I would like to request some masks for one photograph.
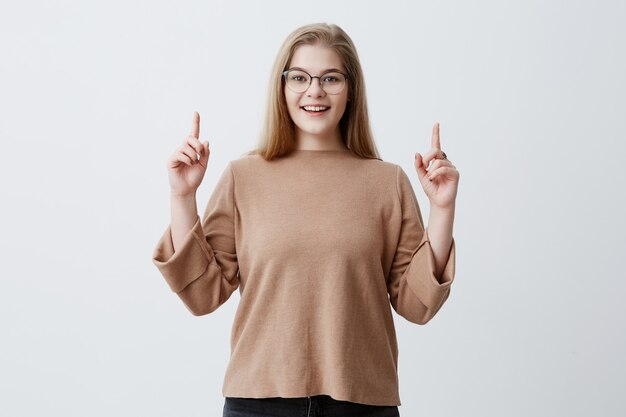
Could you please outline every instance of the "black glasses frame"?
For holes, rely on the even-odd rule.
[[[325,93],[333,95],[340,94],[345,87],[345,83],[343,89],[336,93],[328,93],[324,88],[324,82],[322,81],[322,77],[327,74],[332,73],[339,73],[345,77],[346,85],[349,78],[348,75],[341,71],[336,70],[328,71],[323,73],[319,76],[313,76],[306,71],[299,69],[288,69],[282,72],[282,79],[286,81],[288,72],[297,71],[303,72],[309,76],[309,83],[307,87],[302,91],[302,93],[308,90],[310,87],[314,78],[318,78],[319,83],[321,88],[323,89]]]

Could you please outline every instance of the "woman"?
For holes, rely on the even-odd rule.
[[[199,115],[195,112],[191,133],[168,160],[172,211],[171,223],[156,246],[153,260],[169,285],[194,315],[209,314],[223,304],[238,287],[241,295],[231,332],[231,354],[223,385],[224,416],[361,416],[398,416],[399,396],[397,370],[398,350],[391,308],[411,322],[425,325],[447,300],[455,270],[455,248],[452,229],[459,174],[441,149],[438,123],[432,130],[432,148],[423,155],[415,153],[415,170],[431,204],[428,232],[424,227],[420,209],[409,178],[399,165],[380,160],[369,127],[363,75],[355,47],[346,33],[336,25],[314,24],[296,29],[284,42],[272,70],[265,128],[258,149],[228,163],[209,199],[202,220],[197,213],[195,194],[205,173],[210,153],[208,141],[199,142]]]

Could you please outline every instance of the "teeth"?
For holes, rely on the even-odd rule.
[[[324,106],[304,106],[304,109],[308,111],[320,111],[325,110],[328,108]]]

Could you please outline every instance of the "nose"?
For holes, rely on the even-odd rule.
[[[326,94],[324,90],[322,89],[319,77],[313,77],[310,84],[308,89],[307,90],[307,96],[309,97],[313,96],[316,97],[320,97],[325,95]]]

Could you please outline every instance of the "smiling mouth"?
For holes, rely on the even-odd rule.
[[[330,107],[326,106],[301,106],[300,108],[306,112],[309,113],[313,114],[322,113],[330,109]]]

